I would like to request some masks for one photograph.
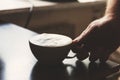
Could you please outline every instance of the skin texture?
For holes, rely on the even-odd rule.
[[[119,47],[120,43],[120,15],[119,17],[120,11],[119,12],[120,8],[120,0],[108,0],[107,5],[106,12],[105,10],[105,15],[101,18],[94,21],[90,23],[86,29],[76,38],[73,41],[73,46],[72,48],[73,52],[77,53],[77,57],[79,60],[83,60],[87,58],[88,56],[89,58],[89,60],[93,62],[97,60],[98,58],[101,62],[105,62],[109,57],[111,53],[112,53]]]

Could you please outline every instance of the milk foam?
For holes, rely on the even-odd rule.
[[[53,47],[58,47],[67,45],[72,43],[72,39],[66,36],[57,34],[52,34],[45,33],[38,35],[32,38],[30,41],[35,44],[40,46]]]

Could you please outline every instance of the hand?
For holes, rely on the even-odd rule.
[[[111,16],[105,16],[101,18],[92,22],[82,33],[82,34],[75,39],[73,40],[73,44],[72,51],[76,53],[77,53],[77,57],[79,60],[83,60],[89,56],[89,60],[94,62],[95,61],[98,59],[103,62],[105,62],[108,58],[112,52],[113,52],[119,47],[120,43],[120,20]]]

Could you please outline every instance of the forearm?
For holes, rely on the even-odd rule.
[[[120,0],[108,0],[106,9],[105,14],[106,15],[111,15],[115,17],[120,17]]]

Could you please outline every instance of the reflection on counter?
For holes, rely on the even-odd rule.
[[[34,66],[31,78],[31,80],[69,80],[68,77],[69,79],[66,68],[63,64],[56,66],[45,66],[41,65],[38,63]]]
[[[87,68],[86,64],[79,61],[76,61],[76,66],[73,70],[71,74],[71,76],[72,80],[109,80],[108,77],[109,76],[113,74],[114,73],[118,72],[120,68],[120,66],[119,65],[114,67],[114,68],[110,66],[108,65],[110,64],[104,63],[89,63]]]
[[[63,64],[56,66],[46,66],[41,65],[38,63],[34,66],[31,76],[31,80],[113,80],[115,79],[115,80],[117,80],[118,76],[119,78],[120,72],[118,72],[120,68],[120,65],[112,67],[109,64],[105,63],[89,63],[88,66],[88,68],[85,63],[82,62],[77,60],[75,64],[77,65],[75,66],[74,66],[71,64]],[[117,73],[116,76],[116,79],[114,77],[114,79],[111,78],[113,78],[113,73]],[[68,69],[69,66],[69,71]],[[72,73],[69,73],[70,72]]]

